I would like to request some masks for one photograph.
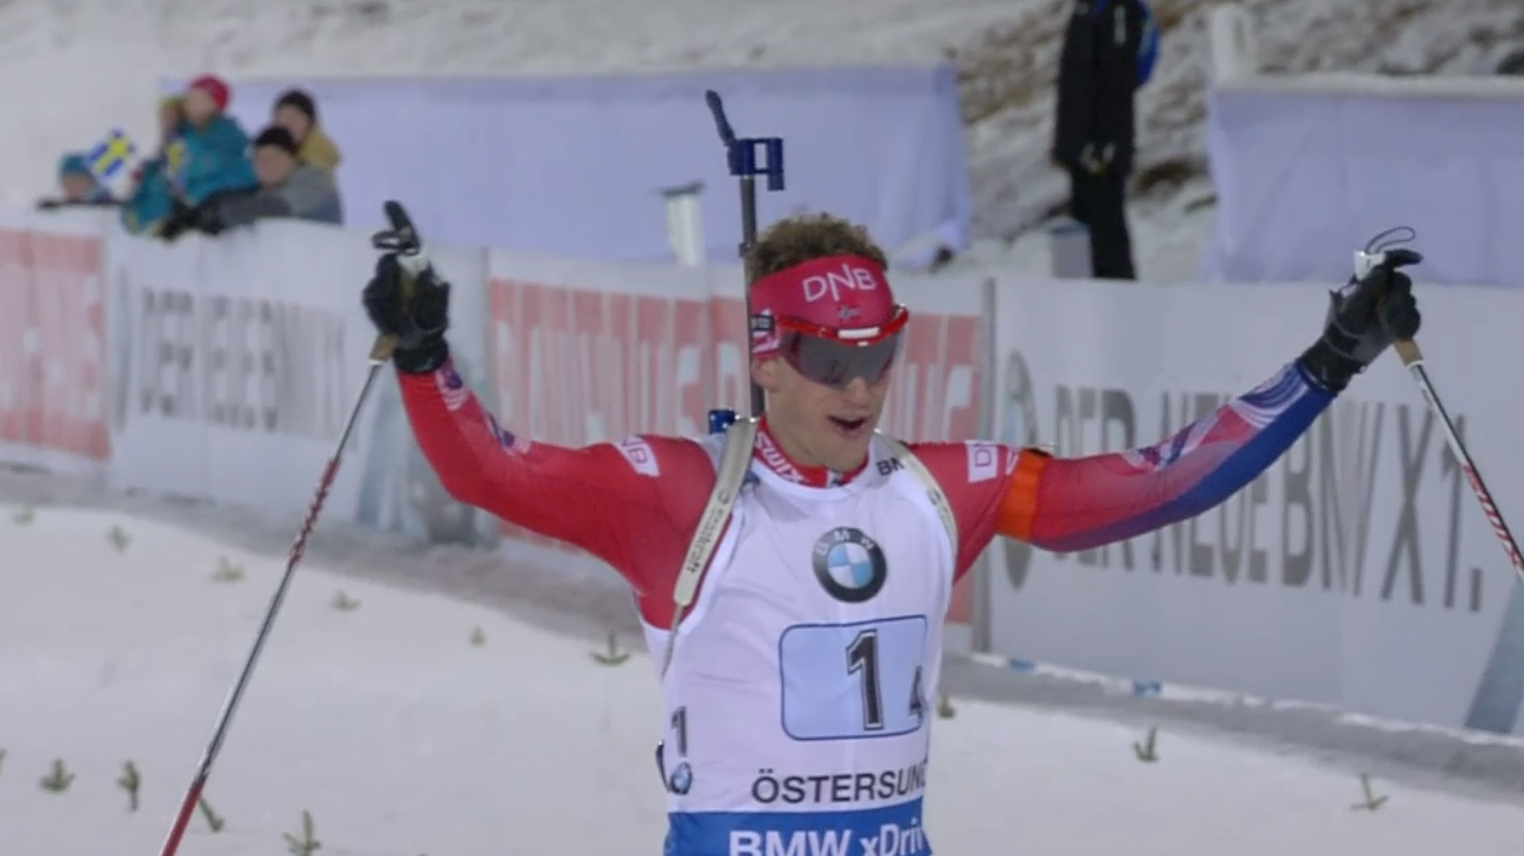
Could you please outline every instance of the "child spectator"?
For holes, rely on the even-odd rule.
[[[261,132],[254,142],[254,164],[260,183],[260,189],[252,195],[229,197],[205,209],[195,226],[205,232],[215,235],[228,228],[247,224],[262,218],[291,218],[335,224],[342,223],[341,203],[332,173],[299,160],[299,147],[290,133],[283,127],[271,126]]]
[[[299,89],[291,89],[282,94],[276,101],[272,110],[272,120],[274,124],[286,129],[298,145],[298,156],[303,162],[328,172],[334,171],[341,160],[341,154],[336,145],[318,123],[315,101],[309,93]]]
[[[108,206],[118,204],[108,189],[100,183],[90,169],[85,156],[79,153],[70,153],[63,156],[59,164],[58,179],[62,196],[39,200],[36,207],[46,210],[69,206]]]
[[[216,76],[204,75],[192,81],[183,96],[184,123],[182,129],[184,148],[184,160],[179,169],[170,173],[170,184],[175,196],[175,210],[160,229],[160,235],[170,241],[195,222],[200,208],[213,205],[223,198],[253,192],[258,184],[248,153],[249,139],[235,119],[224,114],[231,96],[226,83]]]
[[[174,198],[169,179],[183,167],[185,151],[182,132],[185,122],[182,99],[177,95],[161,99],[158,113],[159,135],[158,145],[154,154],[141,163],[134,172],[132,184],[121,212],[122,225],[132,234],[157,234],[159,228],[174,210]]]
[[[202,204],[215,195],[251,190],[258,183],[248,156],[249,139],[237,120],[225,114],[230,98],[228,85],[218,77],[206,75],[192,81],[183,97],[185,160],[173,182],[182,201],[192,207]]]

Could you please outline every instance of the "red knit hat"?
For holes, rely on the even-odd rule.
[[[212,75],[202,75],[192,80],[186,90],[200,90],[212,98],[219,111],[225,110],[229,103],[231,94],[227,83],[219,77]]]

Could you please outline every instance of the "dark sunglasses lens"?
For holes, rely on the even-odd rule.
[[[799,334],[791,334],[783,349],[793,367],[811,381],[830,386],[843,386],[860,377],[870,384],[879,382],[892,366],[897,354],[900,336],[896,335],[881,341],[863,345]]]

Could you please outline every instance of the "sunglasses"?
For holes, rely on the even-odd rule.
[[[909,320],[909,310],[900,304],[886,323],[877,326],[860,328],[835,328],[816,325],[790,318],[777,318],[780,354],[800,374],[813,382],[832,387],[842,387],[859,377],[871,385],[883,379],[893,366],[899,351],[903,331]]]

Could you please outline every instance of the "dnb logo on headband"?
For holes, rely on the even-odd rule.
[[[826,592],[839,601],[850,603],[862,603],[872,598],[882,589],[887,577],[887,564],[882,550],[876,542],[858,529],[849,527],[838,527],[827,532],[818,539],[812,551],[812,563],[817,578]]]

